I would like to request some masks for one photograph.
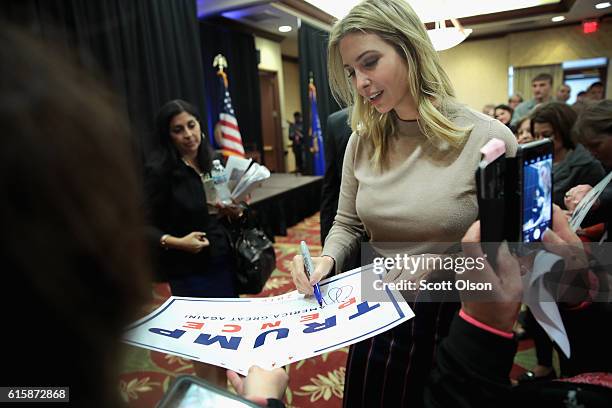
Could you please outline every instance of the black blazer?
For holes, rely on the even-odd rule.
[[[180,160],[172,169],[154,165],[147,165],[145,169],[145,195],[148,220],[148,229],[147,234],[153,254],[157,258],[158,276],[161,280],[177,277],[206,274],[212,256],[222,256],[230,253],[229,242],[227,232],[216,215],[208,213],[204,186],[198,174]],[[210,245],[197,254],[192,254],[187,252],[161,248],[159,243],[162,235],[167,234],[177,237],[182,237],[194,231],[206,232]]]
[[[325,148],[326,169],[322,189],[322,198],[320,210],[321,232],[321,243],[323,243],[332,226],[337,211],[341,181],[343,163],[346,147],[352,131],[347,122],[348,118],[348,107],[330,115],[327,120],[327,133],[324,140]]]
[[[607,237],[605,242],[612,242],[612,183],[606,186],[599,197],[600,206],[596,209],[591,209],[582,223],[582,227],[591,226],[600,223],[606,223]]]
[[[510,408],[522,406],[552,407],[575,406],[564,403],[570,391],[575,392],[580,403],[585,407],[608,407],[612,397],[612,389],[601,386],[568,382],[548,381],[525,383],[515,387],[510,386],[509,376],[517,348],[517,340],[507,339],[476,327],[455,314],[448,336],[442,340],[435,357],[436,363],[425,391],[424,408],[453,407],[464,408],[495,407]],[[588,361],[596,363],[588,372],[610,372],[610,358],[609,337],[600,334],[594,335],[598,322],[610,321],[610,309],[608,304],[600,302],[591,304],[586,310],[562,312],[572,347],[572,358],[581,362]],[[588,371],[579,370],[572,375]]]

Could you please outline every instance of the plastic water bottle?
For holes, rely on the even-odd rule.
[[[218,201],[225,205],[228,205],[232,203],[231,194],[228,187],[227,182],[227,178],[225,170],[223,166],[219,160],[213,160],[213,166],[211,171],[211,175],[216,193]]]

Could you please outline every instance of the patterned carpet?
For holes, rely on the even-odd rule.
[[[139,408],[155,407],[176,376],[184,374],[193,374],[192,364],[189,360],[126,345],[126,359],[122,367],[119,384],[121,394],[128,407]],[[344,348],[315,358],[297,362],[286,367],[291,378],[285,397],[285,402],[288,408],[310,407],[316,404],[317,408],[341,408],[344,385],[345,365],[348,348]],[[277,259],[277,268],[273,273],[260,296],[278,295],[294,289],[289,272],[289,266],[294,255],[299,252],[299,241],[307,241],[314,257],[320,252],[321,246],[319,236],[319,215],[317,214],[290,228],[287,237],[276,237],[275,247]],[[535,364],[535,356],[532,341],[524,341],[520,344],[511,375],[513,379]],[[159,306],[170,295],[168,286],[164,284],[154,286],[154,301],[150,308],[152,310]]]

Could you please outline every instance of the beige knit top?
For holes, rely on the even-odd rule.
[[[421,132],[416,121],[397,121],[399,132],[389,142],[388,165],[382,170],[375,170],[370,161],[373,151],[368,141],[354,133],[350,136],[344,159],[338,209],[332,229],[326,239],[322,255],[328,255],[336,259],[336,273],[343,272],[344,259],[359,245],[364,227],[372,242],[410,242],[413,254],[433,252],[427,243],[458,242],[479,213],[476,196],[475,172],[481,159],[480,148],[493,138],[501,139],[506,143],[507,156],[514,156],[518,145],[512,133],[502,122],[462,106],[453,122],[462,127],[475,125],[468,139],[460,148],[450,147],[443,149],[432,144]]]

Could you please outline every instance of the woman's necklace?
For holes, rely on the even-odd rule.
[[[194,164],[190,163],[188,160],[183,157],[181,158],[185,165],[186,165],[191,168],[202,178],[204,177],[204,173],[200,171],[198,167]]]
[[[185,165],[193,169],[199,176],[203,186],[204,192],[205,197],[209,197],[213,194],[214,188],[211,182],[209,175],[199,171],[197,166],[191,164],[188,160],[181,156],[181,160],[185,163]],[[218,210],[213,204],[208,203],[205,198],[204,203],[208,208],[209,214],[218,214]]]

